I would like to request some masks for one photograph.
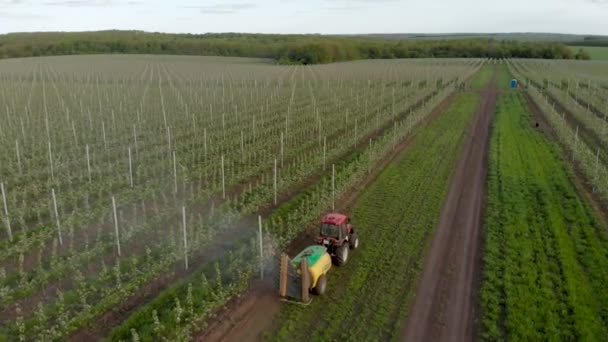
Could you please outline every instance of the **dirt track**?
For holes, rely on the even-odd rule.
[[[480,279],[481,253],[480,254],[483,206],[486,186],[487,160],[491,122],[495,109],[497,94],[495,69],[491,82],[482,92],[482,100],[468,135],[466,143],[451,182],[450,188],[432,244],[426,258],[424,271],[419,283],[414,302],[404,327],[403,336],[405,341],[470,341],[476,338],[477,301],[476,297]]]

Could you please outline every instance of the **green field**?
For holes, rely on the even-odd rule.
[[[522,93],[503,93],[499,99],[489,159],[488,202],[486,220],[484,270],[481,304],[483,313],[483,338],[490,341],[503,340],[566,340],[605,341],[608,337],[608,293],[605,288],[608,283],[608,227],[591,208],[586,199],[581,196],[560,150],[531,125],[531,119]],[[503,79],[509,77],[503,69]]]
[[[592,60],[608,60],[608,47],[585,46],[584,46],[570,46],[570,47],[575,54],[581,48],[582,48],[590,54]]]

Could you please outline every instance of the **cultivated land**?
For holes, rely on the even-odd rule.
[[[604,207],[608,198],[608,156],[603,152],[608,143],[608,76],[605,62],[437,59],[365,61],[315,66],[277,66],[259,59],[161,56],[99,56],[15,59],[0,61],[0,136],[1,228],[0,235],[0,340],[254,340],[496,340],[507,339],[606,340],[608,323],[605,269],[608,265],[608,228]],[[332,269],[328,276],[328,292],[307,306],[281,303],[277,297],[276,265],[280,251],[293,255],[312,242],[320,216],[332,208],[351,214],[362,243],[344,267]],[[509,90],[510,72],[523,83],[520,90]],[[257,234],[258,215],[262,220],[262,240]]]
[[[477,71],[482,62],[474,60],[429,60],[361,62],[313,67],[275,67],[255,60],[175,57],[91,56],[2,61],[0,65],[3,107],[7,109],[2,127],[2,143],[15,147],[2,150],[1,177],[6,196],[0,252],[2,276],[2,332],[7,338],[46,339],[92,339],[104,336],[120,339],[188,336],[235,295],[243,291],[258,271],[255,214],[263,215],[266,264],[273,265],[271,250],[281,250],[331,206],[331,164],[336,164],[336,197],[346,194],[372,171],[381,160],[415,130],[416,125],[463,80]]]
[[[270,340],[293,340],[372,339],[397,340],[403,337],[401,327],[407,318],[426,250],[438,222],[453,171],[459,158],[474,146],[473,133],[483,121],[489,124],[491,103],[485,102],[479,89],[493,84],[493,68],[487,66],[471,81],[474,90],[456,95],[436,108],[429,118],[403,146],[398,148],[393,161],[355,198],[348,196],[339,206],[352,214],[362,241],[373,241],[363,245],[354,253],[348,266],[333,270],[328,279],[332,285],[326,294],[330,301],[317,300],[305,307],[287,304],[276,317],[272,317],[276,311],[272,302],[261,300],[256,304],[225,318],[231,321],[230,325],[222,325],[211,335],[198,335],[201,341],[210,336],[230,341],[258,338]],[[481,216],[478,212],[467,215],[480,222]],[[484,156],[483,149],[474,155]],[[355,322],[367,321],[363,327]],[[452,319],[459,316],[457,311]]]
[[[608,227],[600,214],[595,212],[567,164],[571,156],[560,155],[560,149],[538,130],[536,123],[547,124],[536,104],[529,105],[522,93],[506,91],[500,95],[491,144],[485,240],[484,273],[481,301],[483,316],[483,338],[489,340],[604,340],[608,337],[606,307],[607,293],[605,289],[608,246]],[[509,80],[507,69],[501,71],[503,85]],[[532,117],[530,109],[537,115]]]

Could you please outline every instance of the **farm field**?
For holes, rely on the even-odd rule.
[[[608,60],[608,47],[592,46],[571,46],[571,50],[572,49],[574,53],[578,52],[580,48],[582,48],[588,52],[592,60]]]
[[[413,133],[418,124],[463,81],[479,70],[480,60],[451,60],[367,61],[308,67],[276,67],[263,60],[184,57],[118,56],[89,56],[17,59],[0,61],[0,107],[5,109],[0,130],[0,140],[7,148],[0,152],[0,178],[3,204],[0,249],[0,339],[80,340],[107,337],[113,340],[187,338],[235,295],[244,291],[260,271],[260,264],[273,264],[271,250],[282,250],[343,195],[370,173],[383,157]],[[455,149],[462,132],[452,128],[438,147]],[[257,216],[262,215],[264,259],[258,258]],[[450,124],[466,128],[466,117],[450,118]],[[475,100],[459,100],[461,108],[474,105]],[[331,191],[332,178],[331,165],[335,165],[335,192]],[[437,185],[435,202],[440,201],[441,185]],[[446,153],[447,161],[456,157]]]
[[[463,143],[466,131],[480,98],[473,94],[459,95],[450,107],[415,137],[410,147],[383,171],[352,206],[353,221],[357,225],[362,244],[344,269],[337,270],[328,277],[330,285],[326,300],[319,300],[306,307],[292,306],[283,308],[277,321],[277,331],[269,336],[277,340],[303,340],[307,338],[317,341],[342,338],[367,340],[377,338],[384,340],[398,339],[401,325],[406,315],[421,267],[421,258],[428,239],[437,223],[451,174]],[[356,323],[365,321],[365,325]]]
[[[608,123],[606,119],[608,112],[608,102],[605,98],[608,94],[608,86],[605,82],[608,77],[607,62],[577,63],[540,63],[536,61],[515,61],[510,64],[510,69],[516,77],[529,80],[529,89],[528,93],[546,114],[545,118],[560,143],[576,162],[578,171],[592,187],[593,192],[604,202],[608,197],[608,185],[606,181],[608,177],[608,156],[605,152],[608,142]]]
[[[607,294],[605,290],[608,244],[608,226],[603,215],[596,211],[569,164],[573,157],[568,151],[568,145],[562,140],[561,148],[549,139],[560,141],[568,127],[560,113],[558,122],[554,107],[545,103],[547,98],[537,96],[535,86],[531,85],[530,92],[547,115],[542,114],[539,107],[529,106],[524,93],[508,91],[505,87],[499,97],[489,157],[488,200],[486,212],[483,285],[481,290],[482,336],[483,340],[604,340],[608,337],[606,307]],[[528,69],[533,62],[523,63],[517,62],[512,69],[530,75],[539,68]],[[504,68],[501,72],[501,84],[508,85],[509,73]],[[569,101],[567,96],[555,96],[556,101]],[[533,108],[536,112],[533,117],[529,108]],[[541,82],[530,77],[530,82]]]
[[[362,191],[358,198],[350,196],[339,206],[352,214],[362,241],[362,246],[354,253],[347,266],[332,271],[328,278],[329,288],[327,294],[304,307],[292,304],[284,304],[276,317],[272,317],[277,311],[268,300],[258,300],[248,312],[235,314],[238,321],[233,321],[223,334],[200,335],[197,340],[203,341],[211,337],[229,341],[260,338],[268,340],[297,340],[372,339],[379,338],[385,340],[400,339],[423,263],[424,255],[439,219],[456,163],[466,142],[471,145],[472,130],[467,135],[473,119],[488,118],[481,110],[482,94],[475,91],[458,94],[450,101],[436,108],[434,119],[416,131],[396,157]],[[480,83],[483,78],[489,85],[493,67],[484,67],[471,83]],[[367,321],[365,327],[354,322]],[[466,195],[462,202],[469,201]],[[427,152],[435,157],[429,158]]]
[[[0,168],[0,341],[62,341],[105,340],[109,341],[376,340],[606,340],[608,336],[608,295],[604,289],[608,259],[608,120],[608,69],[603,61],[437,59],[373,60],[310,66],[279,66],[266,59],[169,56],[91,55],[0,60]],[[350,214],[362,242],[346,266],[333,268],[328,276],[328,291],[305,306],[279,302],[277,271],[279,253],[294,255],[314,240],[320,215],[334,210]],[[511,77],[521,80],[521,89],[508,89]]]

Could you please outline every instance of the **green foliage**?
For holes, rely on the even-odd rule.
[[[471,82],[471,88],[474,90],[482,90],[490,81],[492,77],[494,71],[493,67],[489,65],[485,65]]]
[[[604,287],[608,280],[605,270],[608,266],[608,239],[605,226],[596,218],[596,214],[579,194],[557,148],[532,127],[530,118],[521,92],[500,95],[490,150],[488,184],[488,202],[485,233],[484,271],[481,298],[483,314],[483,338],[487,340],[574,340],[599,341],[608,339],[608,317],[605,310],[608,300]],[[508,79],[508,73],[503,69],[504,79]]]
[[[576,46],[571,46],[572,50],[577,52],[582,50],[583,56],[586,55],[590,58],[587,59],[596,60],[608,60],[608,46],[584,46],[580,47]]]
[[[575,55],[575,59],[580,60],[590,60],[591,58],[590,54],[584,49],[583,48],[579,48]]]
[[[362,59],[394,58],[455,57],[499,58],[543,58],[572,59],[573,55],[569,48],[558,43],[524,42],[518,41],[505,41],[481,38],[472,39],[416,40],[402,40],[356,37],[344,37],[309,35],[273,35],[251,34],[204,34],[200,35],[149,33],[137,31],[100,31],[65,33],[56,32],[44,33],[17,33],[0,35],[0,58],[81,54],[168,54],[253,57],[276,59],[280,64],[317,64]]]

